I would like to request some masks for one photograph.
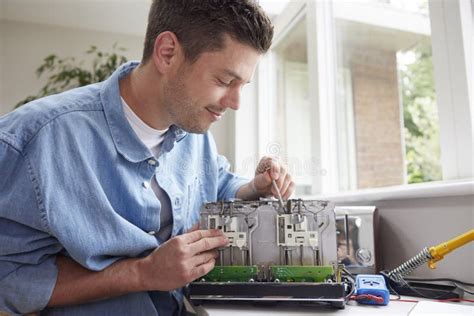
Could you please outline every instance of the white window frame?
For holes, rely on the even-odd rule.
[[[440,142],[442,157],[443,180],[460,179],[472,179],[474,175],[473,168],[474,161],[473,148],[474,133],[473,76],[473,53],[472,40],[474,36],[473,25],[473,0],[429,0],[434,71],[440,122]],[[313,180],[313,194],[326,195],[340,192],[340,179],[337,155],[335,91],[336,87],[335,67],[336,63],[333,10],[334,1],[298,0],[292,3],[291,10],[286,10],[282,18],[278,17],[275,22],[275,32],[274,47],[301,18],[305,16],[308,28],[308,65],[310,91],[309,96],[310,103],[314,105],[310,114],[313,123],[312,144],[313,156],[320,159],[320,167],[324,174],[316,173]],[[276,84],[277,72],[274,54],[270,52],[261,63],[258,74],[258,151],[260,155],[267,153],[268,145],[275,141],[275,120],[271,119],[276,109]]]
[[[273,47],[277,46],[293,27],[306,17],[308,29],[317,29],[316,34],[309,31],[307,35],[308,45],[308,79],[310,87],[318,87],[309,89],[309,102],[314,105],[310,114],[310,119],[314,127],[312,131],[312,156],[316,158],[310,170],[313,175],[312,188],[311,194],[337,192],[338,184],[338,178],[336,128],[335,123],[336,109],[330,105],[335,103],[334,91],[336,78],[333,71],[335,63],[333,43],[326,44],[333,31],[332,22],[332,14],[328,14],[332,8],[332,4],[325,1],[317,1],[295,0],[286,12],[275,21],[275,37],[273,43]],[[275,113],[277,107],[276,92],[277,64],[275,55],[271,50],[259,66],[259,146],[261,155],[268,154],[268,147],[275,143],[276,136],[274,131],[276,127],[274,119],[268,120],[269,114]],[[328,115],[332,119],[327,119]]]
[[[267,156],[278,152],[278,147],[282,145],[278,143],[276,129],[276,125],[277,97],[278,93],[277,88],[279,70],[277,69],[278,61],[276,55],[271,49],[264,57],[259,64],[257,78],[258,76],[258,132],[257,136],[258,142],[258,150],[259,156]],[[273,40],[272,47],[277,46],[280,42],[294,26],[298,24],[304,16],[304,12],[306,7],[306,1],[300,0],[296,0],[285,15],[275,23],[275,35]]]
[[[307,1],[307,24],[308,30],[316,30],[309,32],[307,37],[308,53],[309,89],[309,96],[310,104],[315,104],[310,115],[315,125],[312,136],[312,147],[313,157],[317,157],[320,161],[321,173],[314,176],[312,194],[323,194],[339,192],[339,175],[338,160],[336,112],[336,52],[335,31],[333,15],[333,4],[329,1]]]
[[[473,169],[474,160],[473,149],[473,124],[474,120],[472,64],[473,54],[472,42],[473,32],[472,28],[473,18],[470,0],[430,0],[429,4],[431,21],[433,58],[436,92],[439,115],[440,137],[441,156],[443,176],[443,180],[470,178],[474,176]]]

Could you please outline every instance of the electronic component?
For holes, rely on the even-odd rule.
[[[341,278],[341,269],[337,261],[335,214],[326,201],[308,200],[288,200],[284,208],[276,200],[261,200],[259,201],[235,201],[208,203],[201,208],[201,229],[220,229],[229,240],[229,244],[219,249],[219,258],[216,266],[207,274],[189,285],[189,297],[193,302],[212,301],[227,301],[231,300],[256,302],[261,301],[319,303],[323,302],[342,309],[345,304],[345,286]]]
[[[244,230],[240,231],[238,227],[238,218],[234,216],[224,216],[212,215],[208,217],[209,225],[208,227],[211,229],[218,229],[222,230],[224,234],[229,240],[228,246],[233,247],[237,247],[242,250],[243,248],[247,247],[247,232]]]
[[[303,265],[304,247],[309,247],[314,252],[312,265],[316,265],[320,264],[318,241],[318,232],[308,229],[308,224],[309,220],[306,215],[302,215],[299,213],[279,215],[278,214],[277,219],[278,230],[277,228],[277,238],[278,244],[283,250],[285,255],[284,258],[284,264],[291,265],[292,257],[290,252],[298,246],[300,253],[300,264]]]
[[[363,275],[361,274],[356,277],[356,294],[354,298],[357,302],[361,304],[378,305],[387,305],[389,302],[390,295],[385,283],[384,277],[380,275]]]
[[[272,280],[276,282],[324,282],[332,280],[334,276],[334,270],[333,266],[270,266],[270,271]]]
[[[253,282],[257,279],[259,270],[257,266],[215,266],[209,273],[200,280],[202,282],[226,282],[230,281],[235,282]]]

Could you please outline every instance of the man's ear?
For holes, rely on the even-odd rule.
[[[167,31],[159,34],[155,41],[154,49],[152,57],[154,63],[157,69],[161,73],[167,73],[176,66],[177,62],[178,64],[183,57],[182,48],[176,36],[173,32]]]

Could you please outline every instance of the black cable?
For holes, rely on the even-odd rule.
[[[352,277],[353,280],[355,280],[355,276],[349,271],[344,267],[343,269],[342,267],[343,272],[351,277]]]
[[[474,295],[474,291],[470,291],[462,287],[458,284],[454,282],[452,284],[457,288],[464,292],[469,294]]]
[[[436,296],[432,297],[424,294],[417,290],[417,289],[410,285],[410,280],[411,282],[422,281],[441,281],[441,280],[445,281],[449,280],[446,278],[442,279],[430,279],[416,278],[402,277],[401,282],[390,278],[386,272],[386,271],[379,272],[385,277],[388,284],[390,290],[394,292],[400,300],[400,294],[394,290],[390,283],[393,281],[400,289],[404,288],[408,289],[420,297],[424,298],[437,300],[442,299],[446,296],[450,294],[456,293],[453,291]],[[456,280],[450,279],[450,281],[454,283],[453,281],[458,281]],[[464,281],[459,283],[465,283]],[[453,286],[460,288],[455,285]]]
[[[355,283],[353,279],[349,277],[346,276],[346,279],[349,280],[351,287],[351,289],[349,293],[345,296],[345,300],[346,302],[350,300],[351,296],[354,294],[355,290]]]
[[[345,301],[348,302],[355,291],[355,279],[354,275],[344,268],[342,268],[343,272],[346,274],[345,277],[349,281],[351,288],[350,292],[345,296]]]
[[[427,278],[417,278],[409,277],[405,277],[403,278],[407,281],[415,282],[419,281],[428,282],[448,282],[457,283],[468,286],[473,287],[474,287],[474,284],[454,279],[448,278],[431,278],[433,279]]]
[[[395,299],[389,299],[392,300],[399,300],[401,299],[401,295],[391,286],[391,280],[389,276],[387,271],[380,271],[379,273],[384,277],[386,284],[387,282],[386,286],[388,286],[389,292],[392,295],[396,295],[397,298]]]
[[[396,295],[396,299],[392,299],[395,300],[399,300],[401,299],[401,295],[395,290],[393,288],[390,283],[391,282],[388,282],[389,292],[390,294],[395,295]],[[391,298],[390,300],[392,300]]]
[[[405,281],[405,284],[401,286],[405,286],[406,287],[421,297],[424,298],[430,299],[437,300],[445,298],[445,295],[447,295],[450,293],[440,294],[442,295],[432,297],[424,294],[417,290],[409,284],[410,283]]]
[[[474,291],[471,291],[459,285],[461,284],[465,286],[474,287],[474,284],[449,278],[435,278],[431,279],[425,278],[421,278],[405,277],[404,280],[410,282],[448,282],[455,287],[465,293],[469,294],[474,295]],[[413,290],[413,287],[409,289]]]

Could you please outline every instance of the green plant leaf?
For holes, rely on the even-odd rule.
[[[16,104],[15,109],[24,104],[45,96],[62,92],[69,89],[86,85],[102,81],[108,78],[119,65],[128,61],[125,56],[117,54],[117,51],[124,52],[125,48],[119,47],[117,43],[114,43],[111,51],[102,51],[96,46],[92,44],[86,52],[86,55],[95,55],[91,62],[87,63],[83,60],[78,61],[73,57],[60,58],[55,54],[51,54],[45,57],[42,64],[36,69],[35,73],[39,79],[44,75],[48,75],[46,84],[42,87],[36,95],[27,97]]]

